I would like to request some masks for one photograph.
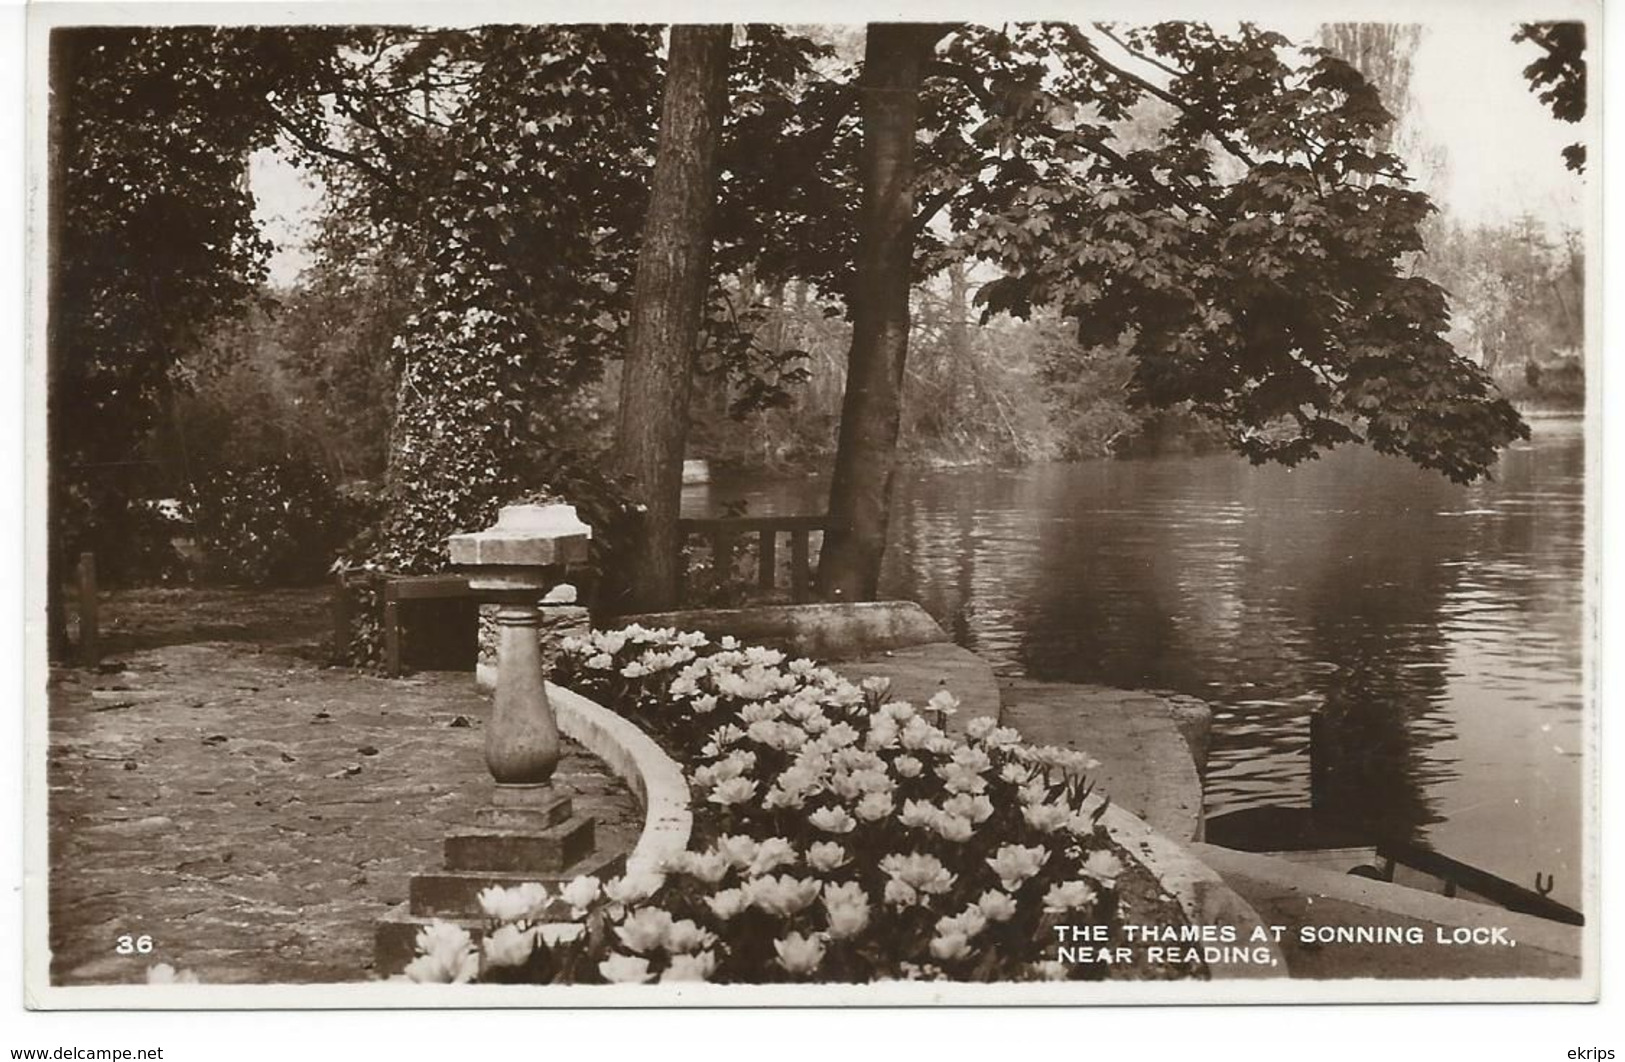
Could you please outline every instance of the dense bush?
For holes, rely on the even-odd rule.
[[[328,569],[346,533],[346,522],[337,491],[325,473],[314,463],[296,458],[276,463],[220,466],[195,480],[187,500],[208,577],[260,586],[300,584],[320,578]]]
[[[610,883],[579,877],[555,896],[540,883],[487,891],[480,897],[492,929],[478,948],[460,927],[437,923],[423,932],[408,977],[420,981],[577,981],[862,982],[885,979],[1022,980],[1103,977],[1101,965],[1048,962],[1058,924],[1118,925],[1118,879],[1126,868],[1099,822],[1106,803],[1090,793],[1082,774],[1095,763],[1078,751],[1024,745],[1015,731],[980,718],[955,736],[940,725],[957,705],[945,691],[921,708],[889,700],[884,679],[854,685],[827,668],[772,650],[636,626],[565,642],[558,677],[647,728],[684,766],[697,803],[690,849],[660,868],[633,866]],[[543,940],[541,924],[566,910],[586,925],[580,937],[567,944]]]

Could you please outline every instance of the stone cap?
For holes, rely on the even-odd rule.
[[[587,562],[592,534],[591,527],[579,519],[574,506],[560,503],[544,504],[509,505],[501,509],[496,524],[484,531],[452,535],[449,540],[450,559],[454,564],[471,566],[512,565],[535,567]]]

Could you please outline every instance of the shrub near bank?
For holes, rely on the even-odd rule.
[[[189,491],[187,503],[209,578],[258,586],[304,584],[320,578],[327,571],[344,531],[338,491],[320,467],[308,459],[292,458],[257,464],[217,466],[198,478]]]
[[[1119,877],[1126,869],[1099,823],[1106,802],[1091,794],[1083,774],[1094,762],[1078,751],[1024,745],[1015,731],[980,718],[952,736],[941,725],[957,705],[945,691],[922,708],[887,699],[884,680],[855,685],[824,666],[730,639],[633,627],[566,641],[557,679],[640,724],[684,764],[695,798],[695,832],[689,849],[658,873],[636,870],[605,884],[581,877],[553,897],[540,885],[490,890],[481,898],[493,927],[479,947],[458,927],[440,924],[424,932],[408,976],[415,980],[720,981],[745,983],[898,979],[1011,980],[1105,976],[1100,965],[1052,963],[1057,924],[1116,925]],[[547,947],[538,926],[563,905],[587,927],[576,943]]]

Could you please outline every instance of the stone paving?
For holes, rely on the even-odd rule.
[[[301,983],[362,980],[370,977],[374,922],[405,897],[409,875],[439,867],[441,842],[451,828],[468,824],[489,790],[481,744],[489,705],[467,673],[427,673],[396,681],[316,665],[312,647],[283,631],[281,641],[168,645],[122,653],[123,669],[101,674],[56,670],[50,687],[49,817],[52,978],[57,985],[143,981],[147,965],[165,961],[212,982]],[[569,745],[556,779],[577,794],[577,809],[597,817],[599,850],[628,851],[641,827],[642,813],[630,792],[584,751]],[[122,958],[114,950],[121,934],[152,937],[151,954]]]
[[[1207,707],[1196,699],[1180,695],[1079,684],[1051,683],[1007,676],[1000,680],[1004,722],[1020,731],[1029,742],[1082,749],[1101,762],[1090,778],[1116,802],[1174,841],[1184,843],[1201,838],[1203,815],[1203,787],[1199,764],[1205,759]]]

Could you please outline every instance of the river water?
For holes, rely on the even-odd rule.
[[[1503,454],[1492,481],[1461,487],[1397,459],[1350,447],[1294,470],[1255,467],[1226,454],[906,474],[898,484],[882,592],[919,601],[960,643],[989,659],[999,671],[1045,679],[1176,690],[1204,697],[1216,711],[1206,785],[1209,816],[1252,807],[1309,805],[1309,713],[1319,707],[1328,723],[1321,754],[1337,783],[1319,797],[1322,809],[1404,836],[1528,886],[1537,872],[1556,876],[1555,898],[1578,906],[1581,888],[1584,596],[1584,432],[1577,418],[1533,420],[1534,437]],[[697,516],[743,500],[752,515],[823,511],[824,483],[808,480],[689,488],[684,509]]]

